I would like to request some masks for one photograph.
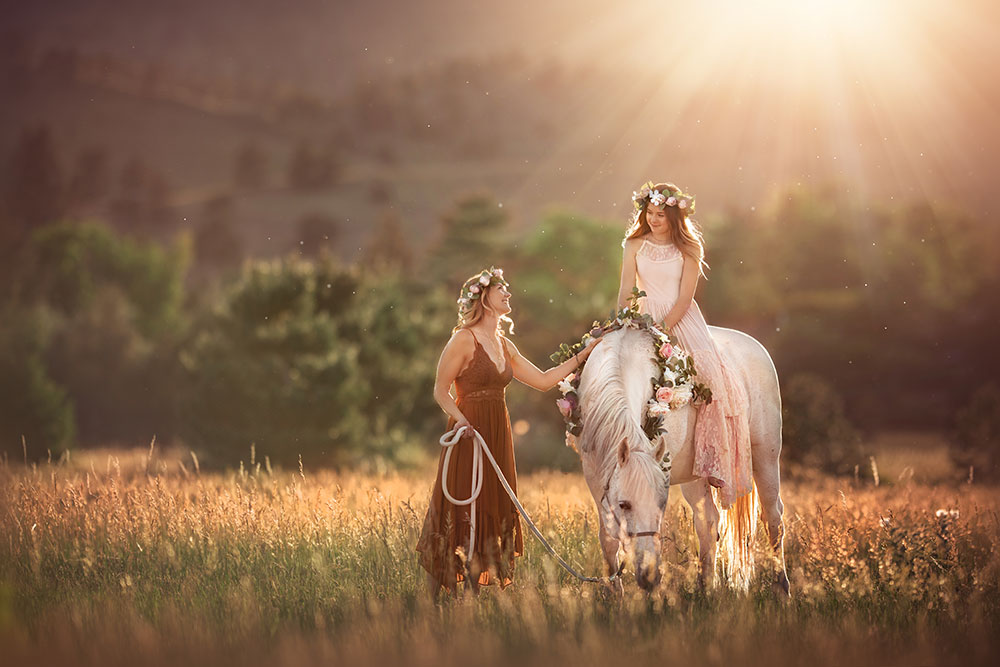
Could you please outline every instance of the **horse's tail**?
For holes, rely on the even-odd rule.
[[[719,527],[720,537],[718,547],[724,573],[730,586],[743,590],[748,589],[755,570],[753,549],[759,517],[759,501],[756,485],[753,484],[750,492],[739,498],[727,509],[721,513]]]

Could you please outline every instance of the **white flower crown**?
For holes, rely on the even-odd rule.
[[[645,205],[649,204],[657,206],[676,206],[682,210],[687,210],[688,215],[694,213],[694,197],[679,190],[673,192],[667,189],[663,191],[658,190],[653,182],[649,181],[638,190],[633,192],[632,200],[637,211],[642,210]]]
[[[482,295],[487,287],[491,285],[500,285],[507,286],[510,284],[503,278],[503,269],[490,266],[490,270],[483,270],[478,277],[467,282],[463,287],[461,291],[461,295],[457,302],[460,307],[460,312],[465,312],[471,309],[474,304]]]

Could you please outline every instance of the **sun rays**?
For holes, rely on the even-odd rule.
[[[591,15],[562,34],[560,44],[571,66],[588,62],[571,99],[567,99],[556,137],[541,159],[527,166],[520,193],[559,193],[545,199],[580,205],[612,218],[634,185],[649,176],[677,179],[710,201],[762,203],[769,191],[834,182],[843,184],[853,195],[885,201],[938,198],[982,206],[991,160],[1000,150],[1000,93],[987,65],[997,60],[989,35],[991,5],[973,0],[946,5],[925,0],[765,0],[749,3],[718,0],[690,5],[652,1],[586,9]],[[611,192],[622,192],[622,201],[606,201]],[[982,62],[982,69],[963,66],[965,61]]]

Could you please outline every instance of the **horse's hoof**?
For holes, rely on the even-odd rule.
[[[772,590],[775,596],[776,597],[784,601],[790,600],[790,585],[787,576],[784,572],[780,572],[775,580],[772,584]]]

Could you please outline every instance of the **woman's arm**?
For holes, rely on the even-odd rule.
[[[695,258],[684,255],[682,274],[678,297],[675,303],[664,318],[662,322],[665,329],[669,330],[681,320],[689,308],[693,300],[699,278],[700,268],[699,261]]]
[[[619,290],[617,304],[617,310],[621,310],[625,306],[632,294],[632,290],[636,283],[636,256],[638,248],[641,244],[640,239],[630,239],[626,241],[623,252],[623,256]]]
[[[451,387],[460,372],[465,368],[472,359],[475,349],[475,344],[472,333],[464,329],[454,333],[442,352],[438,363],[433,395],[435,400],[446,414],[455,419],[456,427],[470,424],[457,405],[455,399],[450,392]]]
[[[504,342],[511,356],[512,369],[514,378],[528,386],[541,391],[547,391],[557,385],[559,381],[578,368],[583,361],[589,356],[600,340],[586,347],[577,354],[561,364],[543,372],[521,354],[512,342],[504,338]]]

